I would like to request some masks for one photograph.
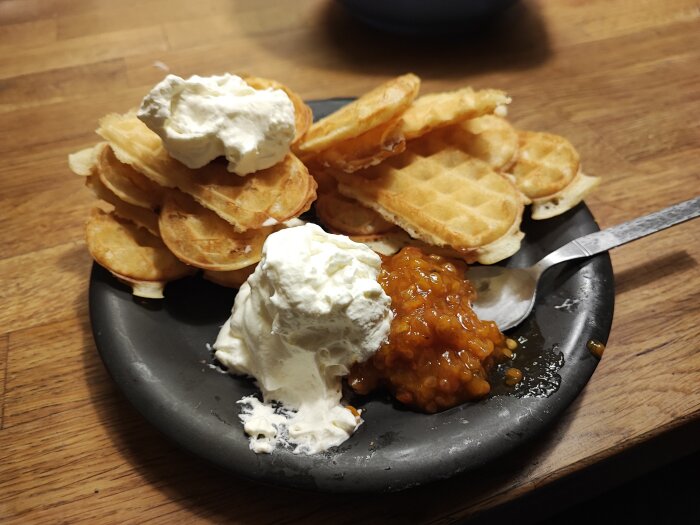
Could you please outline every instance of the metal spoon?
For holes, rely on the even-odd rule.
[[[472,307],[480,319],[493,320],[501,330],[506,330],[519,324],[527,318],[534,306],[538,282],[543,273],[551,267],[562,262],[595,255],[675,225],[700,216],[700,196],[659,211],[598,232],[592,233],[575,239],[549,254],[532,266],[525,268],[509,268],[493,266],[474,266],[469,269],[468,278],[476,288],[478,295]]]

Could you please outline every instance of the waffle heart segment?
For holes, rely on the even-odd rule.
[[[506,176],[493,170],[488,164],[468,154],[453,137],[452,130],[439,130],[409,142],[405,152],[371,168],[351,174],[334,172],[341,193],[357,200],[362,204],[373,209],[389,221],[399,226],[412,236],[430,244],[448,246],[462,252],[472,254],[475,259],[486,264],[496,262],[517,252],[523,235],[519,228],[525,201],[520,193]]]

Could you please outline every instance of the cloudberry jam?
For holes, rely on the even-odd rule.
[[[355,365],[348,376],[349,385],[356,393],[364,394],[381,387],[388,388],[398,401],[419,410],[434,413],[486,395],[491,389],[486,375],[490,367],[508,353],[506,340],[494,322],[479,321],[469,304],[475,296],[475,290],[465,278],[466,266],[463,262],[425,254],[415,247],[406,247],[393,256],[383,258],[382,268],[378,280],[391,299],[394,315],[388,340],[368,361]]]

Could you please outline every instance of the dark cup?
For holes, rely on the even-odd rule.
[[[353,15],[367,24],[379,29],[397,33],[416,34],[452,34],[468,30],[485,21],[516,2],[518,0],[338,0]]]

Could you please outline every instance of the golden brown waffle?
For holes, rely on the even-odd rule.
[[[537,199],[547,197],[560,191],[572,181],[579,170],[580,160],[578,153],[569,141],[559,136],[547,133],[527,131],[518,131],[520,149],[515,162],[510,171],[515,177],[517,187],[530,199]]]
[[[383,255],[393,255],[399,252],[403,247],[410,246],[414,246],[419,248],[425,253],[469,261],[475,261],[475,254],[468,251],[458,251],[450,247],[444,247],[428,244],[420,240],[412,238],[408,233],[398,227],[393,230],[383,233],[368,235],[351,235],[350,239],[364,244],[377,253]]]
[[[519,190],[533,202],[532,215],[534,219],[549,218],[566,211],[580,202],[599,182],[599,178],[586,176],[580,173],[580,159],[578,153],[570,142],[561,136],[547,133],[527,131],[518,131],[519,143],[519,150],[514,163],[510,169]]]
[[[506,119],[493,115],[486,115],[481,117],[465,121],[455,125],[454,130],[463,150],[473,156],[486,162],[497,171],[504,171],[513,164],[519,148],[518,133]]]
[[[387,221],[375,211],[360,204],[356,201],[333,191],[319,196],[315,204],[316,214],[324,226],[336,233],[348,235],[368,235],[384,233],[396,228],[394,224]]]
[[[204,278],[210,281],[225,287],[238,288],[243,284],[256,268],[257,264],[252,265],[238,270],[226,271],[212,271],[206,270],[202,273]]]
[[[129,165],[159,185],[168,188],[176,188],[193,196],[196,201],[208,208],[233,225],[236,231],[241,232],[283,222],[308,210],[315,197],[316,184],[303,163],[290,153],[283,161],[272,167],[244,177],[235,176],[227,172],[225,164],[216,161],[193,171],[170,157],[164,148],[161,139],[132,114],[110,114],[101,119],[98,133],[109,142],[118,160]]]
[[[155,183],[128,165],[118,161],[113,151],[108,145],[104,144],[97,154],[95,169],[102,184],[110,190],[113,194],[124,202],[132,205],[153,210],[159,209],[164,193],[163,187]]]
[[[386,123],[400,116],[409,106],[415,98],[420,87],[420,80],[416,75],[408,74],[390,80],[363,95],[356,100],[313,124],[309,129],[306,135],[298,145],[298,151],[305,156],[310,153],[317,153],[330,148],[343,141],[363,134],[376,127]]]
[[[100,151],[104,147],[105,143],[98,143],[97,145],[89,147],[68,155],[68,160],[69,168],[76,174],[82,176],[91,176],[97,161],[97,156]]]
[[[144,229],[95,208],[86,224],[86,237],[88,249],[95,260],[119,279],[132,286],[134,295],[153,298],[163,298],[163,288],[167,282],[178,279],[192,273],[192,269],[181,262],[167,249],[161,240]]]
[[[601,181],[600,177],[589,176],[579,171],[570,184],[559,192],[546,198],[533,200],[531,210],[531,215],[533,219],[538,220],[547,219],[561,214],[571,209],[579,203],[599,185]]]
[[[490,89],[475,91],[469,86],[455,91],[429,94],[421,96],[415,100],[402,116],[403,122],[401,129],[407,141],[416,138],[434,129],[492,113],[500,107],[510,103],[511,99],[502,91]]]
[[[330,167],[348,172],[353,172],[379,163],[384,159],[404,151],[405,147],[405,140],[401,128],[402,120],[398,118],[378,126],[357,137],[345,140],[317,154],[304,159],[306,162],[326,167]]]
[[[180,260],[194,267],[217,271],[237,270],[256,263],[260,260],[263,244],[268,235],[274,231],[272,227],[268,227],[239,233],[227,222],[214,213],[198,204],[189,196],[173,189],[166,194],[159,218],[159,226],[160,234],[165,244]]]
[[[300,96],[286,86],[274,80],[257,77],[245,76],[242,78],[252,87],[259,90],[268,89],[280,89],[285,92],[292,102],[295,112],[295,136],[292,144],[298,143],[304,136],[308,130],[313,120],[313,115],[310,107],[304,103]]]
[[[525,200],[507,177],[494,171],[488,164],[473,157],[459,148],[459,144],[450,140],[450,134],[437,131],[408,142],[406,151],[375,166],[353,174],[333,172],[339,183],[340,192],[375,210],[389,221],[400,226],[412,236],[434,245],[451,247],[463,252],[472,252],[479,262],[490,264],[506,258],[518,250],[523,234],[519,229]]]
[[[158,215],[150,209],[145,208],[128,203],[122,200],[109,189],[105,186],[96,174],[86,178],[86,186],[100,199],[112,205],[114,214],[135,224],[146,229],[154,235],[159,236],[158,221]]]

